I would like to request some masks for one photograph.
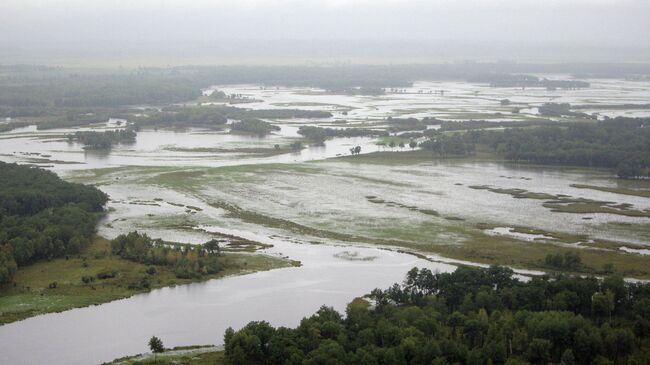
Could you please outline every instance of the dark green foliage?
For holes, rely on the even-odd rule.
[[[75,141],[84,144],[84,148],[89,149],[109,149],[115,144],[135,143],[136,137],[136,132],[129,128],[125,129],[121,129],[112,131],[105,131],[101,132],[95,131],[79,131],[74,134],[68,134],[68,141]]]
[[[619,118],[591,123],[579,123],[533,128],[511,128],[502,132],[492,131],[472,132],[472,137],[477,142],[491,146],[498,153],[510,160],[540,163],[617,168],[619,176],[626,178],[650,176],[650,118]]]
[[[111,241],[111,247],[112,253],[125,259],[149,265],[169,266],[173,269],[177,277],[186,279],[193,278],[199,278],[205,275],[215,274],[221,270],[221,266],[218,260],[219,251],[218,242],[215,247],[215,240],[210,241],[203,245],[196,245],[169,243],[158,239],[153,239],[146,235],[135,231],[127,234],[122,234]],[[155,274],[155,269],[148,268],[147,273],[151,275]]]
[[[160,353],[164,352],[164,347],[163,343],[161,339],[155,336],[152,336],[149,341],[148,343],[150,350],[154,353]]]
[[[550,89],[560,88],[564,89],[587,88],[591,85],[588,82],[576,80],[551,80],[531,75],[519,74],[491,73],[493,74],[485,74],[471,77],[469,82],[487,83],[492,87],[542,87]]]
[[[559,253],[553,254],[548,254],[545,258],[545,264],[553,268],[570,270],[577,271],[581,268],[581,257],[576,253],[571,252],[567,252],[563,255]]]
[[[4,283],[9,281],[13,276],[17,270],[17,265],[13,257],[12,251],[12,247],[9,245],[2,245],[0,248],[0,283]]]
[[[248,133],[254,134],[259,136],[263,136],[269,134],[274,131],[279,131],[280,127],[273,125],[270,123],[257,119],[246,119],[239,122],[233,123],[231,127],[232,131]]]
[[[307,138],[313,142],[322,142],[327,139],[333,137],[348,137],[371,136],[383,136],[388,135],[388,133],[380,130],[376,130],[360,128],[351,128],[339,129],[310,126],[300,126],[297,133]]]
[[[90,242],[107,197],[104,193],[93,187],[65,182],[54,173],[41,169],[0,162],[0,283],[8,281],[16,269],[16,265],[21,266],[40,260],[76,253]]]
[[[357,301],[348,305],[345,318],[331,308],[323,307],[313,316],[303,319],[295,329],[275,328],[264,322],[252,322],[237,332],[228,328],[224,337],[226,357],[231,364],[413,364],[538,364],[647,363],[648,333],[636,330],[649,320],[649,310],[638,309],[641,301],[650,301],[650,284],[627,284],[614,276],[601,282],[594,278],[586,278],[558,276],[554,278],[534,278],[526,283],[512,277],[513,271],[499,266],[486,269],[461,267],[452,273],[435,274],[426,269],[409,271],[403,285],[396,284],[386,290],[375,289],[369,297],[375,302],[374,308]],[[608,320],[592,308],[593,297],[599,295],[611,296],[613,305]]]
[[[305,118],[323,118],[332,117],[330,112],[290,109],[253,110],[228,106],[200,106],[198,107],[176,107],[166,108],[161,112],[154,113],[136,120],[137,125],[142,126],[169,127],[190,127],[213,128],[221,128],[230,119],[241,121],[261,118],[278,119]]]
[[[157,104],[179,102],[194,99],[200,95],[200,87],[194,82],[179,75],[158,73],[138,72],[130,74],[69,74],[56,71],[38,75],[15,74],[11,77],[0,78],[0,105],[15,107],[35,107],[39,106],[70,107],[112,107],[126,105]]]
[[[387,122],[389,126],[389,130],[394,133],[404,131],[411,131],[426,130],[428,125],[433,125],[438,124],[439,121],[434,118],[425,118],[421,121],[415,118],[396,118],[388,117]]]
[[[571,111],[571,105],[568,103],[546,103],[538,108],[539,113],[544,116],[556,117],[569,116],[573,117],[594,118],[584,113]]]
[[[147,116],[141,117],[136,120],[136,124],[140,126],[171,127],[189,127],[218,128],[227,123],[227,118],[222,112],[224,108],[218,107],[212,107],[203,106],[199,107],[192,107],[174,108],[166,109],[161,112],[153,113]]]
[[[454,134],[450,135],[440,134],[435,137],[424,142],[420,143],[420,147],[426,150],[430,151],[434,154],[444,156],[463,156],[471,154],[474,152],[474,144],[471,139],[467,139],[468,135],[464,135]]]

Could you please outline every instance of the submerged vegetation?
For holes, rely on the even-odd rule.
[[[313,126],[302,126],[298,128],[298,133],[313,142],[322,143],[327,139],[335,137],[348,137],[371,136],[384,136],[389,134],[385,131],[379,130],[360,128],[347,128],[341,129],[317,127]]]
[[[296,328],[274,328],[266,322],[252,322],[238,331],[227,329],[224,336],[226,358],[232,365],[297,363],[308,364],[442,364],[452,363],[475,364],[587,364],[644,363],[650,355],[650,284],[627,283],[619,276],[609,276],[600,281],[595,278],[574,278],[565,276],[533,278],[526,283],[516,279],[510,269],[494,266],[487,269],[461,267],[452,273],[433,273],[427,269],[411,269],[402,284],[396,284],[385,290],[375,289],[368,297],[374,306],[362,299],[357,299],[348,305],[344,316],[332,308],[324,307],[310,317],[304,318]]]
[[[279,131],[281,128],[270,123],[257,119],[246,119],[239,122],[233,123],[231,127],[231,131],[234,132],[248,133],[260,136],[263,136],[269,134],[274,131]]]
[[[100,132],[96,131],[79,131],[68,135],[68,140],[71,142],[76,142],[84,144],[84,149],[109,149],[116,144],[127,144],[135,142],[137,133],[131,128],[117,130]]]

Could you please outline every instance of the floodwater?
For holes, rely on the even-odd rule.
[[[333,111],[333,118],[316,119],[268,120],[281,127],[280,131],[262,138],[195,129],[182,131],[142,130],[134,144],[117,146],[108,153],[91,152],[65,140],[65,134],[81,129],[37,130],[32,126],[0,134],[0,160],[37,164],[54,170],[66,179],[95,184],[110,195],[109,211],[98,232],[108,238],[136,229],[157,237],[188,243],[205,242],[214,231],[275,245],[262,253],[302,261],[302,266],[163,289],[106,304],[35,317],[0,327],[0,364],[60,363],[91,364],[146,351],[146,340],[153,335],[161,337],[166,346],[220,343],[226,327],[238,328],[253,320],[266,320],[275,325],[293,326],[324,304],[341,310],[355,297],[402,280],[405,273],[415,265],[441,271],[454,270],[453,261],[434,262],[359,242],[344,242],[291,231],[261,222],[244,221],[211,203],[222,202],[264,215],[323,230],[380,240],[393,238],[428,244],[462,242],[464,227],[487,222],[497,227],[493,233],[512,236],[525,242],[548,238],[514,233],[510,228],[520,226],[552,231],[577,233],[639,245],[648,244],[650,238],[625,227],[648,224],[649,219],[607,214],[559,214],[542,207],[542,200],[522,199],[468,187],[477,184],[631,204],[634,209],[650,209],[650,199],[570,187],[576,183],[615,187],[616,182],[608,171],[561,169],[465,162],[425,163],[410,165],[361,164],[353,161],[323,160],[349,153],[350,147],[361,146],[363,154],[380,150],[373,138],[334,138],[322,146],[310,146],[298,152],[264,156],[242,150],[248,148],[273,148],[274,144],[287,145],[299,139],[296,130],[301,125],[345,127],[339,122],[376,127],[382,117],[431,116],[447,119],[525,120],[538,117],[536,107],[546,102],[569,102],[573,104],[641,104],[650,99],[649,83],[590,79],[592,87],[584,90],[498,89],[458,82],[420,82],[402,92],[380,96],[331,95],[315,89],[263,89],[256,85],[215,86],[229,94],[241,94],[261,101],[237,106],[257,109],[296,108]],[[611,110],[599,108],[592,110],[600,116],[647,115],[648,110]],[[109,129],[120,127],[115,119],[82,129]],[[502,107],[498,101],[507,98],[524,109],[514,114],[511,107]],[[203,210],[190,213],[178,204],[197,206]],[[437,216],[421,213],[422,209],[437,212]],[[648,252],[625,248],[631,254]],[[179,223],[192,229],[180,230]],[[114,168],[106,173],[96,169]]]
[[[296,326],[301,318],[314,312],[322,305],[332,306],[342,312],[351,300],[377,287],[384,288],[401,279],[408,270],[415,266],[441,271],[452,271],[454,266],[442,263],[434,263],[411,256],[374,248],[354,247],[341,247],[325,245],[299,245],[282,240],[246,235],[275,245],[267,254],[286,255],[303,263],[302,267],[281,269],[163,289],[98,306],[76,309],[56,314],[43,315],[0,327],[0,364],[96,364],[126,355],[145,352],[148,338],[155,334],[168,346],[203,344],[222,344],[223,333],[227,327],[239,328],[254,320],[265,320],[276,326]],[[353,251],[361,257],[375,258],[370,260],[348,260],[337,255],[345,251]]]

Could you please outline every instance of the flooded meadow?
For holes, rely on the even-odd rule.
[[[650,241],[649,181],[621,182],[610,170],[539,166],[469,158],[438,160],[417,155],[406,164],[389,158],[367,159],[374,152],[393,154],[414,152],[410,148],[379,145],[377,137],[338,137],[294,151],[280,149],[303,138],[296,132],[300,126],[386,129],[385,118],[433,117],[445,120],[530,121],[539,120],[538,106],[551,102],[585,106],[582,111],[598,118],[620,116],[650,117],[650,109],[623,105],[646,103],[650,98],[650,82],[592,79],[590,88],[567,90],[496,88],[462,82],[421,82],[377,96],[336,94],[313,88],[270,88],[257,85],[219,85],[203,91],[208,95],[213,89],[245,97],[250,101],[236,106],[254,109],[286,108],[330,111],[333,117],[312,119],[264,119],[281,129],[265,137],[231,133],[226,124],[222,130],[186,129],[140,129],[135,143],[115,146],[109,151],[88,151],[65,136],[79,130],[108,130],[125,125],[109,119],[83,128],[39,130],[32,126],[0,134],[0,160],[32,164],[53,170],[67,180],[95,185],[110,196],[107,213],[97,230],[106,239],[134,230],[174,242],[201,243],[213,238],[239,237],[266,245],[256,252],[301,261],[301,266],[163,289],[98,306],[44,315],[0,327],[0,362],[16,364],[47,362],[78,364],[104,361],[145,350],[144,339],[156,333],[169,346],[222,343],[221,333],[229,326],[238,328],[253,320],[267,320],[274,325],[295,326],[302,317],[327,304],[343,311],[347,302],[374,289],[399,282],[413,265],[449,272],[459,263],[486,265],[503,259],[497,254],[481,252],[480,245],[494,246],[493,251],[533,258],[505,262],[523,273],[540,273],[533,260],[551,247],[578,247],[605,260],[628,260],[634,268],[647,266]],[[569,212],[561,208],[567,201],[579,201],[594,205],[593,212]],[[350,148],[361,146],[361,154],[350,157]],[[633,189],[638,195],[621,193],[621,189]],[[637,278],[648,279],[640,270]]]

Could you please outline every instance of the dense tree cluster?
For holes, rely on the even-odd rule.
[[[36,261],[76,253],[90,242],[107,197],[104,193],[93,187],[65,182],[52,172],[32,167],[0,162],[0,283],[10,280],[17,266],[27,265]]]
[[[473,153],[476,145],[488,146],[495,152],[506,159],[519,162],[614,168],[620,178],[650,178],[650,118],[632,118],[618,117],[595,122],[545,124],[539,125],[529,124],[521,128],[513,127],[502,130],[470,130],[474,127],[479,128],[486,127],[485,123],[470,123],[465,133],[441,133],[434,131],[429,140],[419,143],[422,148],[440,155],[455,155],[460,156]],[[463,123],[453,124],[444,123],[442,127],[443,131],[461,129]]]
[[[220,249],[218,241],[212,240],[201,245],[175,244],[152,238],[145,234],[136,231],[126,234],[122,234],[111,241],[111,249],[113,254],[118,255],[124,259],[149,265],[170,266],[178,278],[199,278],[204,275],[215,274],[221,270],[221,266],[218,260]]]
[[[157,104],[179,102],[194,99],[200,96],[200,88],[194,81],[179,75],[159,73],[135,72],[126,74],[76,74],[53,70],[47,73],[19,73],[12,76],[0,78],[0,105],[15,107],[61,107],[66,108],[75,107],[112,107],[128,105]]]
[[[78,142],[84,144],[84,148],[89,149],[109,149],[116,144],[121,144],[134,143],[136,139],[136,132],[130,128],[122,129],[108,131],[77,131],[76,133],[67,135],[70,142]]]
[[[138,118],[134,121],[138,126],[169,127],[191,127],[214,128],[220,128],[227,123],[228,119],[222,112],[222,107],[202,106],[200,107],[167,108],[160,112],[155,112]]]
[[[445,134],[438,134],[438,135],[426,141],[420,143],[420,147],[425,150],[427,150],[437,155],[444,156],[465,156],[473,153],[475,147],[472,140],[468,139],[466,135],[454,134],[449,135]]]
[[[155,112],[137,119],[136,124],[140,126],[171,127],[190,127],[213,128],[221,128],[230,119],[239,121],[263,118],[268,119],[316,118],[324,118],[331,117],[331,113],[323,111],[317,111],[293,109],[263,109],[257,110],[241,108],[229,106],[200,106],[198,107],[172,107],[163,109],[161,112]]]
[[[538,108],[539,113],[544,116],[560,117],[565,116],[575,117],[590,118],[595,118],[587,114],[580,112],[576,112],[571,110],[571,104],[567,103],[545,103]]]
[[[389,130],[394,133],[405,131],[419,131],[426,130],[427,126],[434,125],[440,125],[444,122],[436,118],[430,117],[426,117],[421,119],[413,118],[398,118],[388,117],[386,121],[389,126]]]
[[[241,132],[253,134],[260,136],[263,136],[269,134],[274,131],[279,131],[281,128],[272,124],[259,119],[245,119],[238,122],[233,123],[231,127],[231,131]]]
[[[502,132],[486,131],[474,136],[478,142],[491,146],[496,152],[513,161],[524,161],[547,164],[555,164],[617,168],[618,175],[623,178],[646,177],[650,176],[650,118],[626,118],[620,117],[592,123],[578,123],[532,128],[511,128]]]
[[[374,308],[357,300],[348,305],[345,317],[331,308],[323,307],[314,315],[301,321],[297,328],[275,328],[264,322],[252,322],[238,331],[228,329],[224,335],[226,357],[232,365],[251,364],[352,364],[359,365],[402,364],[406,365],[433,364],[617,364],[646,364],[650,356],[650,284],[627,284],[619,277],[607,277],[603,281],[593,278],[554,277],[534,278],[527,283],[514,278],[510,269],[499,267],[485,269],[461,267],[452,273],[433,273],[426,269],[410,271],[403,285],[396,284],[387,290],[374,290],[369,297],[374,301]]]
[[[542,87],[550,89],[560,88],[564,89],[587,88],[591,85],[587,82],[578,80],[552,80],[545,78],[540,78],[536,76],[523,74],[512,74],[496,73],[494,74],[485,74],[474,76],[469,79],[470,82],[487,83],[492,87]]]
[[[362,128],[342,128],[342,129],[318,127],[314,126],[300,126],[297,133],[316,143],[323,143],[326,139],[334,137],[349,137],[372,136],[385,136],[389,134],[385,131]]]

